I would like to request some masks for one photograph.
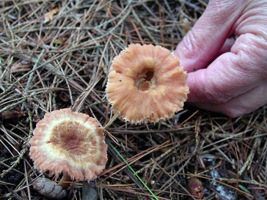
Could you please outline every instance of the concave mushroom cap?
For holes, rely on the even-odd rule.
[[[35,167],[42,172],[49,171],[50,175],[54,174],[58,177],[61,173],[69,175],[71,178],[79,181],[84,180],[91,180],[96,178],[96,176],[102,172],[107,161],[107,146],[105,143],[104,138],[103,129],[95,118],[92,118],[85,114],[73,112],[69,109],[60,109],[62,110],[57,110],[50,113],[46,113],[43,119],[39,121],[33,133],[33,136],[30,141],[31,146],[30,149],[30,156],[34,161]]]
[[[159,121],[161,119],[166,119],[172,117],[176,111],[177,112],[183,109],[184,103],[187,99],[187,94],[189,93],[189,89],[187,85],[187,74],[180,65],[179,59],[170,53],[170,51],[160,46],[134,44],[130,44],[127,49],[123,51],[113,59],[108,78],[108,81],[106,91],[108,100],[112,105],[112,109],[116,111],[120,109],[120,116],[126,121],[136,124],[149,121],[154,123]],[[122,109],[122,106],[126,100],[131,94],[131,96]]]

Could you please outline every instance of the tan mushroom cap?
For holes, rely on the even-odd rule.
[[[104,138],[103,129],[95,118],[92,118],[85,114],[73,112],[69,109],[60,109],[62,110],[57,110],[50,113],[46,113],[43,119],[39,121],[33,133],[34,135],[30,141],[31,146],[30,149],[30,156],[34,161],[34,166],[42,172],[49,171],[50,175],[54,174],[58,177],[60,173],[67,174],[72,178],[79,181],[84,180],[91,180],[96,178],[103,170],[107,161],[107,146],[105,143]]]
[[[131,96],[125,105],[120,111],[120,116],[126,121],[136,124],[149,121],[154,123],[171,117],[177,112],[183,109],[184,103],[187,99],[187,94],[189,93],[189,89],[187,85],[187,74],[180,65],[179,59],[171,54],[170,51],[160,46],[134,44],[130,44],[126,50],[122,51],[119,55],[114,58],[110,69],[106,91],[108,100],[112,105],[112,109],[116,111],[120,109],[128,97]]]

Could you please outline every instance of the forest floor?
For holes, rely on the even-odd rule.
[[[132,43],[160,45],[172,51],[194,24],[204,11],[207,4],[206,0],[161,1],[83,0],[71,1],[29,0],[25,1],[11,0],[1,0],[0,5],[0,173],[0,199],[49,199],[33,189],[32,184],[37,177],[45,177],[52,180],[47,173],[41,173],[33,167],[33,162],[29,156],[29,142],[37,122],[43,118],[45,113],[58,109],[78,107],[79,111],[96,118],[104,127],[113,115],[105,94],[108,72],[113,58]],[[131,125],[116,118],[106,130],[115,137],[105,136],[108,147],[108,161],[105,169],[96,180],[72,185],[67,191],[67,199],[112,199],[116,200],[145,199],[196,199],[189,192],[188,183],[196,177],[203,185],[204,199],[267,199],[267,105],[249,114],[233,119],[224,116],[185,105],[184,110],[175,114],[172,118],[155,124]]]

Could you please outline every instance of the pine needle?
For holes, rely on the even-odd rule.
[[[157,197],[150,189],[145,183],[134,170],[128,163],[124,158],[111,143],[108,141],[108,143],[114,150],[125,163],[134,174],[144,186],[156,200],[159,200]]]

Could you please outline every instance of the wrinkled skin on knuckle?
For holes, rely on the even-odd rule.
[[[232,94],[228,95],[223,92],[224,89],[219,86],[221,85],[213,85],[215,86],[206,89],[204,93],[205,97],[203,98],[207,99],[207,102],[214,103],[224,103],[231,99],[232,98]]]
[[[250,0],[249,3],[244,10],[242,14],[236,22],[233,27],[235,31],[235,35],[239,36],[236,41],[236,42],[231,51],[235,53],[240,54],[240,60],[244,62],[250,60],[252,65],[254,68],[254,72],[266,76],[267,70],[267,0],[262,0],[254,1]],[[251,66],[245,66],[249,68]]]
[[[233,1],[225,0],[210,0],[208,9],[210,8],[214,14],[212,19],[211,20],[216,24],[221,24],[225,23],[232,18],[234,18],[235,14],[244,8],[246,4],[248,4],[250,0],[237,0]]]
[[[267,14],[267,1],[265,0],[256,0],[258,1],[253,0],[249,0],[247,4],[245,4],[245,6],[241,14],[234,24],[233,26],[233,30],[234,30],[236,35],[239,36],[246,33],[251,33],[257,35],[261,35],[266,37],[266,28],[267,18],[266,20]]]
[[[181,45],[182,55],[183,55],[188,59],[194,59],[199,53],[199,52],[195,50],[198,50],[203,44],[196,42],[198,37],[201,36],[195,31],[190,30],[187,34],[183,39],[183,41]]]
[[[238,59],[234,61],[236,63],[234,63],[237,69],[238,70],[242,73],[246,73],[252,76],[253,75],[254,76],[259,80],[266,80],[267,72],[267,41],[260,36],[252,34],[243,34],[245,35],[241,35],[237,40],[236,43],[233,47],[233,52],[237,54],[238,58]]]
[[[229,96],[228,99],[225,95],[221,95],[223,94],[218,90],[213,88],[212,90],[206,90],[205,93],[205,97],[203,98],[207,99],[207,102],[219,104],[217,103],[223,103],[227,102],[230,98]]]
[[[209,77],[213,77],[208,79],[207,80],[208,75],[205,74],[210,73],[211,72],[209,72],[205,70],[205,72],[201,74],[198,78],[194,80],[194,85],[198,85],[199,88],[203,88],[200,90],[199,89],[199,93],[195,93],[195,94],[197,97],[199,102],[221,103],[224,103],[228,101],[231,97],[231,95],[225,95],[225,93],[223,90],[226,88],[221,87],[220,82],[219,82],[223,75],[224,74],[209,74]]]

